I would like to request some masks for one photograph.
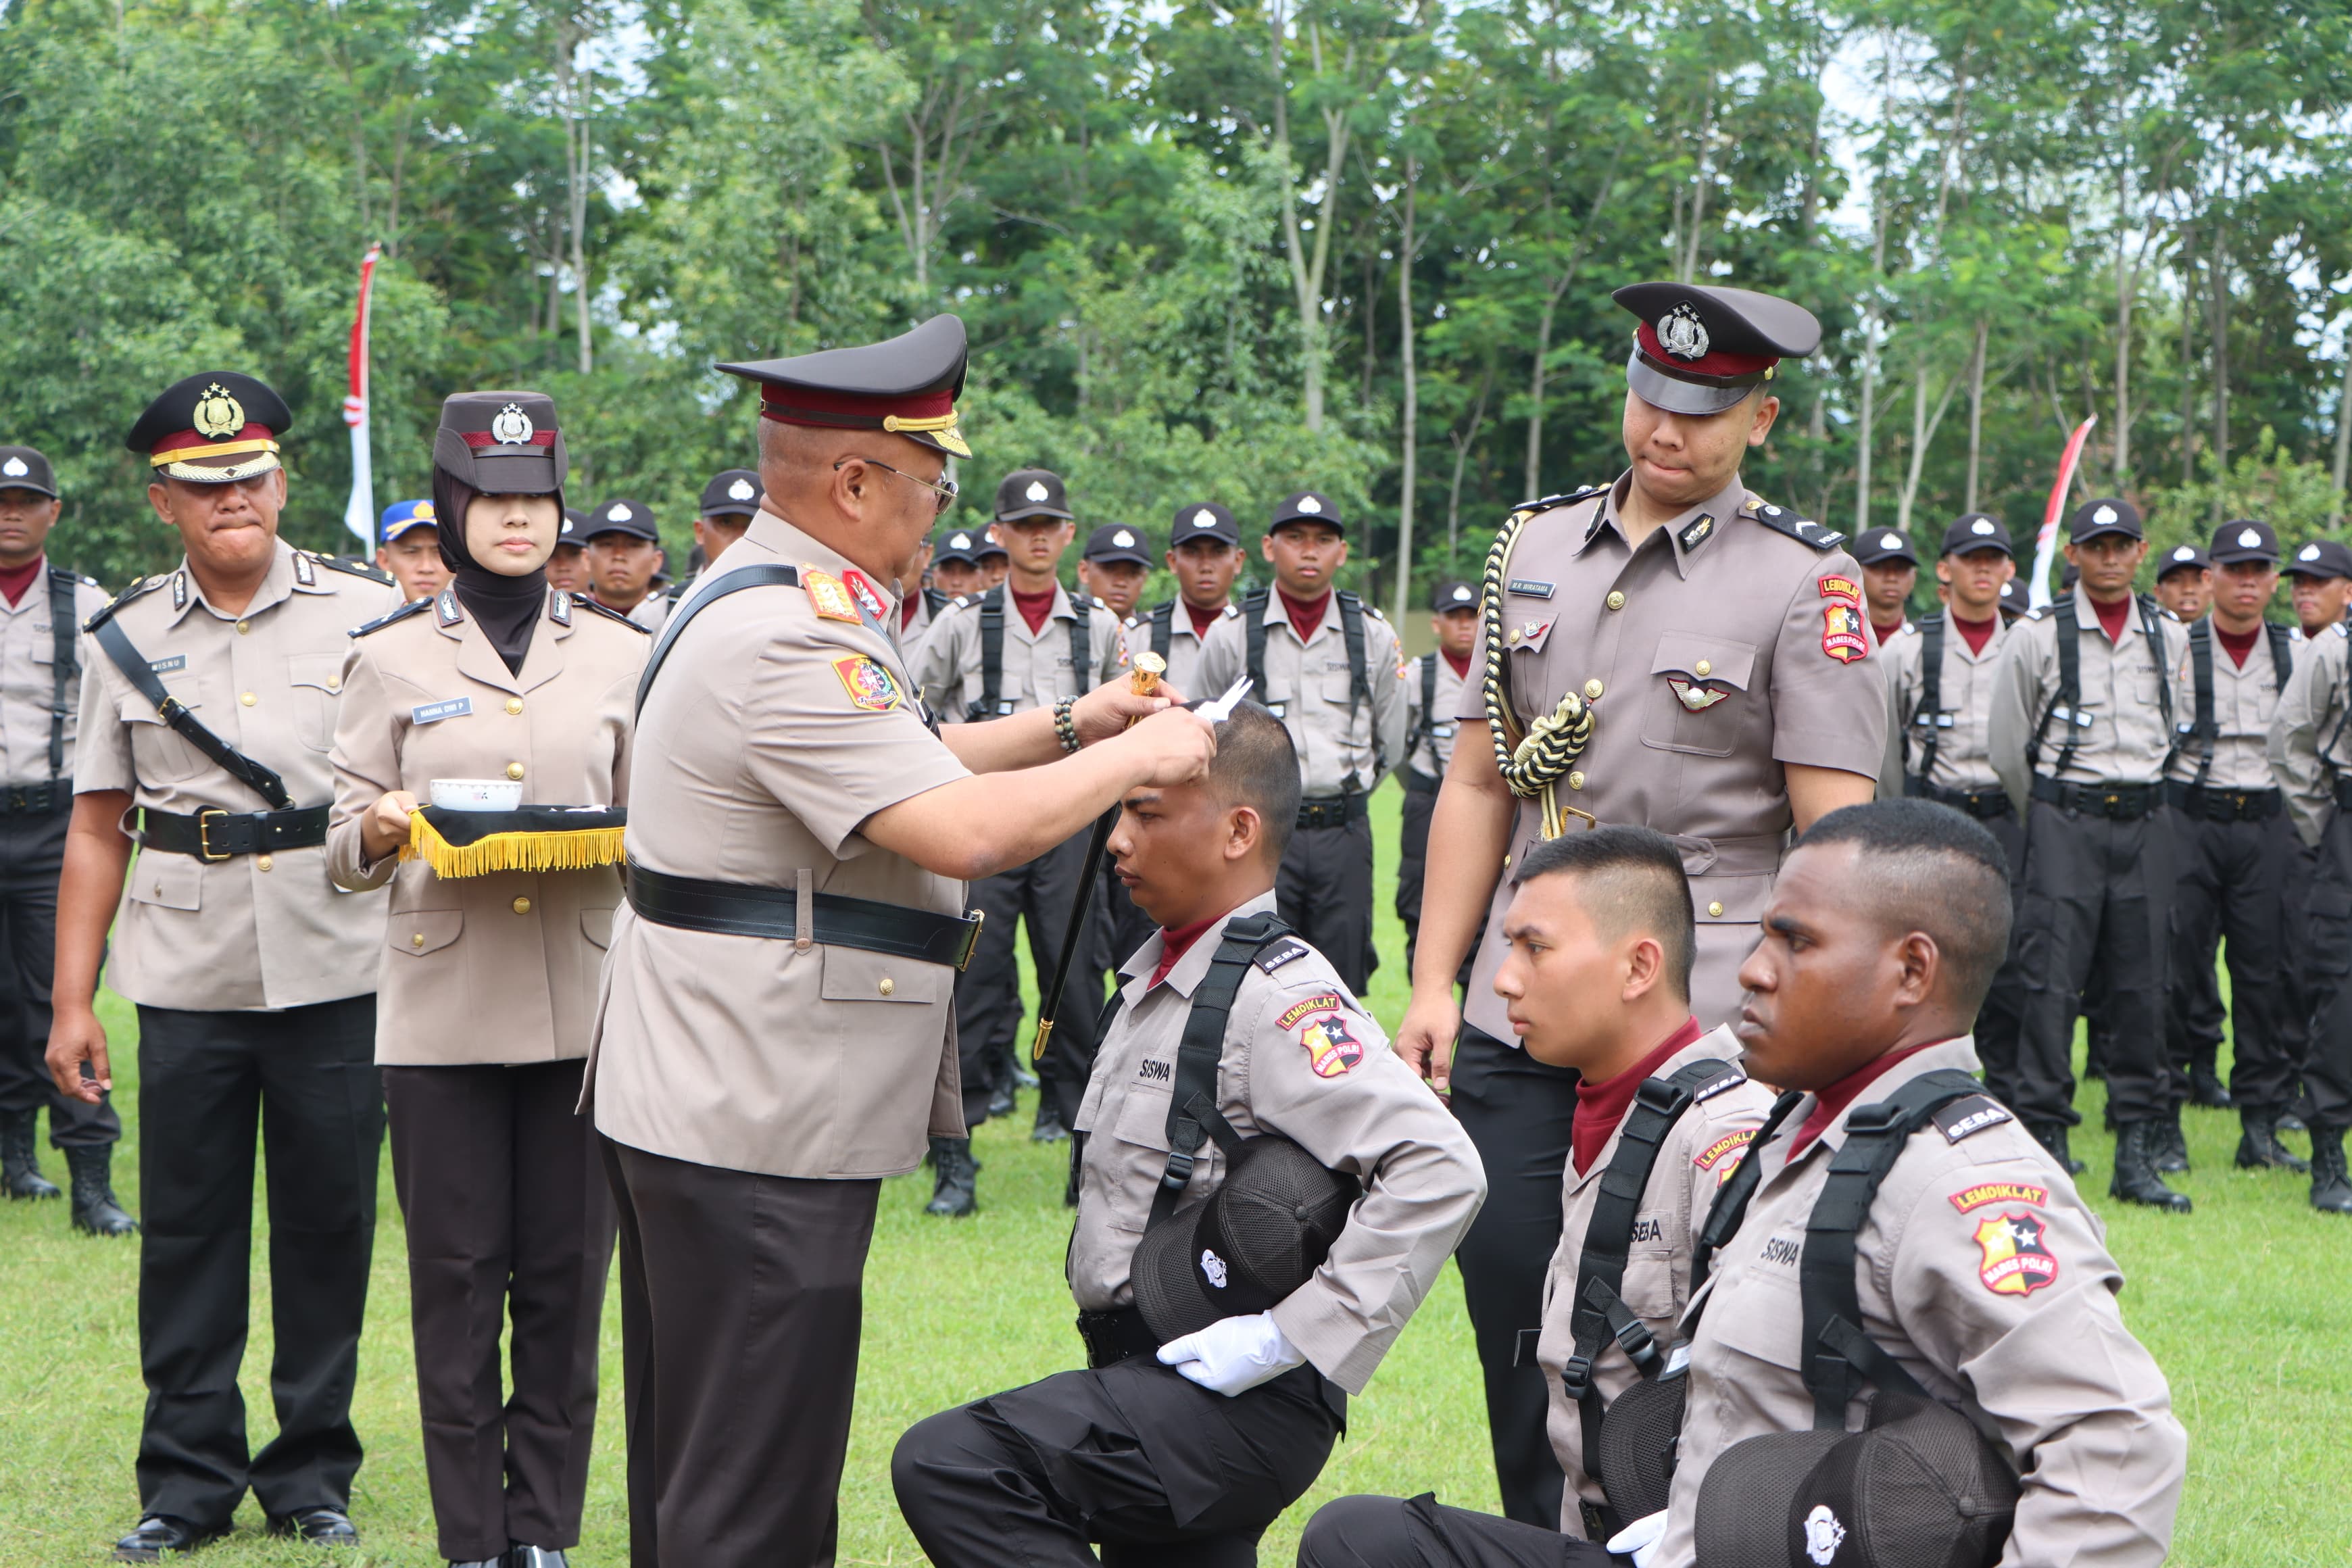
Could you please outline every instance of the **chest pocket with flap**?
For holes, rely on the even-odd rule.
[[[899,1004],[938,1003],[949,994],[954,971],[944,965],[836,945],[821,945],[821,995],[825,1001]]]
[[[343,659],[341,654],[309,654],[288,656],[289,680],[295,706],[297,733],[304,745],[317,752],[330,752],[333,742]]]
[[[118,716],[129,729],[134,770],[141,782],[151,784],[180,783],[191,779],[214,764],[173,731],[147,699],[134,691],[125,694],[118,703]],[[165,679],[165,690],[201,719],[205,718],[202,684],[182,674],[178,679]]]
[[[1750,691],[1757,650],[1752,644],[1686,632],[1667,632],[1658,638],[1649,673],[1649,690],[1643,699],[1643,744],[1657,749],[1715,757],[1730,756],[1748,718],[1749,704],[1760,700]]]

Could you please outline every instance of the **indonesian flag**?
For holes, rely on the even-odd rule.
[[[2098,417],[2093,414],[2074,429],[2063,450],[2061,466],[2047,501],[2044,519],[2039,531],[2029,584],[2029,608],[2040,608],[2053,602],[2052,567],[2054,560],[2059,526],[2084,444]]]
[[[373,274],[382,247],[372,243],[362,259],[349,355],[349,388],[343,403],[343,416],[352,435],[352,488],[345,516],[346,526],[358,539],[362,559],[372,553],[375,542],[375,510],[373,507],[369,420],[370,304]]]

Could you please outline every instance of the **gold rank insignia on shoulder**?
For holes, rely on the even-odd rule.
[[[808,565],[803,565],[802,580],[814,611],[821,618],[862,625],[864,620],[856,598],[847,585],[839,578]]]
[[[242,430],[247,423],[245,410],[237,399],[215,382],[209,386],[195,403],[192,417],[192,427],[207,440],[219,440],[234,436]]]
[[[854,655],[832,660],[835,671],[855,707],[866,711],[884,712],[902,706],[904,698],[896,679],[886,668],[866,656]]]

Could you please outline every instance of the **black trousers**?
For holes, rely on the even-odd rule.
[[[1146,1357],[1097,1370],[1069,1372],[929,1417],[901,1436],[890,1469],[902,1515],[935,1568],[1095,1564],[1089,1542],[1102,1544],[1100,1563],[1117,1568],[1249,1568],[1263,1531],[1320,1473],[1339,1430],[1338,1418],[1320,1395],[1320,1373],[1303,1366],[1233,1398],[1201,1387]]]
[[[1395,910],[1406,931],[1406,964],[1409,973],[1413,963],[1424,884],[1427,846],[1438,790],[1437,782],[1410,768],[1399,770],[1400,782],[1403,784]]]
[[[2194,1059],[2210,1059],[2222,1039],[2225,1019],[2215,967],[2216,945],[2222,946],[2231,985],[2232,1098],[2247,1107],[2279,1109],[2291,1098],[2295,1074],[2294,1051],[2287,1034],[2294,1004],[2285,985],[2290,956],[2286,900],[2296,858],[2296,837],[2284,813],[2265,819],[2222,822],[2179,816],[2179,871],[2173,900],[2170,1005],[2166,1009],[2168,1056],[2174,1104],[2188,1098],[2188,1066]]]
[[[1318,1510],[1303,1533],[1297,1560],[1299,1568],[1605,1568],[1614,1561],[1602,1545],[1566,1535],[1557,1530],[1439,1504],[1430,1493],[1411,1500],[1363,1495],[1339,1498]]]
[[[45,1054],[51,1024],[51,987],[55,946],[57,893],[70,811],[0,813],[0,1112],[20,1114],[48,1107],[51,1142],[58,1149],[110,1146],[121,1139],[121,1121],[108,1099],[95,1105],[59,1093],[46,1065]]]
[[[383,1102],[373,1056],[374,999],[373,994],[277,1012],[201,1012],[140,1006],[140,1172],[143,1215],[139,1305],[142,1372],[148,1394],[136,1470],[143,1511],[174,1516],[204,1529],[227,1525],[247,1488],[270,1516],[321,1506],[346,1509],[363,1452],[350,1415],[374,1234]],[[257,1130],[266,1156],[273,1350],[270,1380],[278,1435],[249,1459],[238,1373],[248,1333],[251,1228]]]
[[[1016,924],[1026,921],[1031,959],[1040,990],[1049,984],[1078,898],[1090,834],[1082,833],[1026,864],[972,884],[969,901],[986,917],[971,962],[955,984],[959,1053],[966,1124],[974,1129],[987,1119],[991,1066],[1009,1046],[1026,1061],[1032,1040],[1022,1029],[1024,1015],[1014,955]],[[1044,1092],[1055,1095],[1066,1126],[1076,1118],[1092,1067],[1108,959],[1096,950],[1075,956],[1046,1055],[1037,1068]],[[1081,937],[1090,949],[1099,949],[1104,936],[1100,921],[1089,921]]]
[[[2013,955],[2000,966],[1979,1010],[1974,1035],[1979,1056],[1988,1065],[1988,1077],[1991,1075],[1990,1064],[1998,1059],[2014,1068],[2023,1010],[2023,986]],[[2022,896],[2025,831],[2014,814],[2004,813],[1994,817],[1976,819],[1990,833],[2007,856],[2011,879],[2013,915]]]
[[[1277,911],[1282,919],[1327,957],[1354,994],[1362,998],[1379,962],[1373,945],[1373,847],[1369,819],[1360,817],[1341,826],[1296,828],[1278,868],[1276,886]]]
[[[2305,968],[2310,985],[2309,1051],[2303,1076],[2318,1124],[2334,1129],[2352,1128],[2352,811],[2337,810],[2325,831],[2315,862],[2305,912]]]
[[[2024,875],[2011,952],[2022,990],[2022,1019],[2015,1061],[1998,1068],[1988,1060],[1987,1085],[2024,1121],[2074,1124],[2072,1042],[2077,999],[2095,973],[2102,982],[2111,1041],[2107,1064],[2109,1104],[2118,1123],[2161,1118],[2173,1105],[2162,1015],[2168,992],[2177,817],[2168,806],[2135,822],[2074,814],[2035,801],[2028,821]]]
[[[632,1568],[812,1568],[834,1563],[838,1529],[837,1495],[846,1449],[858,1359],[863,1275],[881,1186],[877,1180],[800,1180],[726,1170],[669,1158],[600,1139],[618,1215]]]
[[[515,1542],[563,1551],[578,1542],[597,1401],[599,1329],[614,1232],[610,1192],[588,1120],[576,1114],[583,1063],[576,1059],[529,1064],[383,1068],[396,1194],[405,1220],[414,1340],[425,1461],[441,1556],[457,1562],[491,1558]],[[499,1343],[512,1316],[507,1355]],[[510,1363],[511,1394],[500,1394]]]
[[[1452,1109],[1480,1153],[1489,1184],[1488,1195],[1456,1254],[1482,1370],[1495,1467],[1506,1513],[1511,1520],[1556,1529],[1565,1482],[1546,1431],[1547,1384],[1535,1357],[1545,1275],[1562,1230],[1561,1185],[1570,1153],[1578,1074],[1537,1061],[1520,1049],[1466,1026],[1455,1048],[1451,1073]]]

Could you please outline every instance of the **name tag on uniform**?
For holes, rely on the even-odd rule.
[[[2058,706],[2052,710],[2052,717],[2059,722],[2087,730],[2095,724],[2095,714]]]
[[[469,715],[471,711],[470,698],[460,698],[414,706],[412,710],[412,724],[424,725],[450,718]]]
[[[1452,739],[1455,733],[1456,725],[1450,723],[1429,726],[1427,733],[1437,739]]]
[[[187,661],[185,655],[176,655],[149,662],[151,671],[159,674],[181,670],[185,668]]]
[[[1509,594],[1536,597],[1546,600],[1553,599],[1556,590],[1556,584],[1549,581],[1513,578],[1507,583],[1507,589]]]
[[[1281,720],[1286,716],[1286,703],[1280,701],[1269,701],[1262,704],[1272,716]]]

